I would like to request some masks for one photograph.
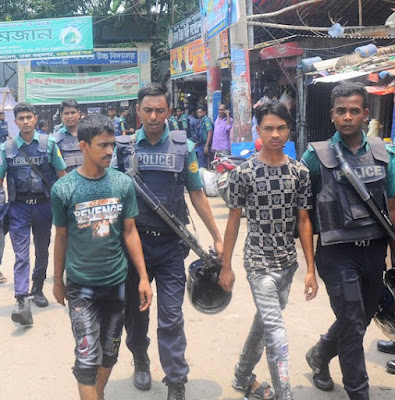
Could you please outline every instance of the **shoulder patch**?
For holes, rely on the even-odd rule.
[[[197,173],[199,168],[198,165],[197,161],[193,161],[189,164],[188,169],[191,173]]]

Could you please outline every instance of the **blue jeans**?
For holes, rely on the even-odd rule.
[[[151,281],[155,277],[157,292],[158,322],[157,333],[160,361],[166,376],[164,380],[169,383],[186,382],[189,368],[185,359],[186,339],[184,331],[184,319],[182,309],[186,279],[184,265],[183,250],[179,242],[179,238],[174,236],[161,236],[157,237],[140,234],[147,268]],[[127,333],[126,343],[130,351],[136,354],[146,353],[150,341],[147,335],[149,322],[149,311],[139,312],[139,297],[138,290],[139,278],[133,265],[129,265],[129,272],[126,284],[127,301],[125,315],[125,326]]]
[[[32,230],[35,249],[35,265],[32,277],[33,281],[42,281],[46,278],[46,274],[48,263],[48,249],[50,242],[52,219],[52,214],[49,200],[43,203],[33,205],[20,202],[15,202],[11,204],[9,212],[9,231],[12,244],[15,255],[14,274],[14,278],[15,296],[28,295],[29,291],[30,263],[29,251],[30,247],[30,230]]]
[[[196,144],[195,149],[197,156],[199,167],[208,168],[208,158],[207,154],[204,153],[204,149],[205,145],[204,143],[198,143],[200,144]]]
[[[288,341],[284,322],[281,311],[285,308],[288,298],[294,274],[298,266],[297,262],[285,270],[268,272],[261,269],[252,268],[246,264],[247,278],[250,285],[257,311],[238,363],[235,370],[236,377],[250,377],[255,367],[260,360],[266,346],[266,355],[274,389],[278,400],[287,400],[292,399],[292,395],[289,378],[289,362]]]
[[[319,239],[315,257],[318,273],[325,283],[332,309],[336,316],[336,320],[319,342],[319,351],[321,358],[328,362],[338,354],[343,377],[344,387],[351,400],[369,400],[369,391],[368,376],[366,370],[363,343],[365,332],[377,308],[381,292],[383,271],[385,267],[385,259],[387,252],[387,243],[385,239],[379,239],[370,241],[369,246],[358,247],[353,243],[321,246]]]

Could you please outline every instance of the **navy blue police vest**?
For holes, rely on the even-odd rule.
[[[322,246],[363,240],[383,238],[387,235],[384,230],[379,224],[341,171],[335,152],[329,141],[310,143],[314,149],[320,161],[322,188],[321,192],[317,194],[316,203],[316,210],[321,242]],[[359,155],[352,154],[348,151],[343,154],[346,160],[366,187],[368,191],[372,193],[380,208],[388,212],[386,192],[386,174],[389,158],[385,145],[380,138],[367,138],[370,148],[366,153]]]
[[[83,161],[83,154],[79,148],[79,144],[78,137],[72,135],[67,133],[62,129],[53,135],[55,137],[56,141],[67,167],[66,169],[67,173],[81,165]]]
[[[138,163],[138,169],[145,183],[158,198],[167,210],[176,216],[185,224],[188,222],[187,211],[184,196],[184,191],[186,180],[187,168],[186,163],[189,155],[186,134],[184,131],[171,131],[167,140],[154,146],[151,145],[145,140],[136,143],[136,135],[125,135],[116,138],[117,142],[117,151],[118,167],[120,171],[125,172],[132,168],[132,146],[134,146]],[[139,231],[153,230],[165,233],[174,233],[164,221],[151,210],[137,194],[139,214],[136,218],[136,224]]]
[[[0,122],[0,143],[4,143],[7,140],[8,136],[8,124],[5,120],[4,122]]]
[[[9,200],[12,202],[16,200],[23,201],[33,199],[39,200],[40,199],[49,198],[50,194],[45,187],[42,180],[30,166],[23,155],[20,153],[14,140],[5,142],[5,149],[8,167],[7,172],[7,184]],[[48,135],[39,134],[39,141],[33,140],[29,145],[23,144],[22,147],[24,151],[43,176],[48,186],[52,186],[57,179],[56,171],[49,162],[47,154],[48,139]]]

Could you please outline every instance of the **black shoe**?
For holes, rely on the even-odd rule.
[[[168,389],[168,395],[167,400],[185,400],[185,387],[184,383],[178,382],[176,383],[167,383]]]
[[[391,341],[389,341],[379,340],[377,344],[377,349],[381,352],[392,354],[395,354],[395,342]]]
[[[146,352],[142,354],[133,354],[134,358],[133,362],[135,367],[134,372],[133,382],[135,387],[139,390],[144,391],[150,390],[152,381],[150,370],[150,361],[147,353]]]
[[[392,374],[395,374],[395,360],[392,360],[388,361],[386,365],[387,369],[388,372]]]
[[[24,326],[32,325],[33,324],[33,320],[31,311],[30,306],[30,301],[28,297],[29,296],[18,296],[16,305],[12,312],[11,317],[12,321],[13,321],[20,324]]]
[[[39,307],[47,307],[49,303],[42,290],[43,288],[43,281],[33,281],[33,287],[32,285],[31,295],[33,296],[33,300],[35,304]]]
[[[315,345],[307,352],[306,356],[306,360],[308,364],[312,370],[313,374],[313,382],[315,386],[319,389],[323,391],[332,391],[334,388],[334,384],[329,371],[329,363],[324,362],[321,358],[318,351],[318,347],[319,346]]]

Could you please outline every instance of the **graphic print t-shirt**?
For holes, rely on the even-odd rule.
[[[108,169],[101,179],[89,179],[82,176],[75,169],[56,182],[52,189],[51,202],[54,225],[58,227],[67,227],[68,241],[65,266],[68,279],[80,285],[92,286],[117,285],[125,280],[127,271],[127,263],[122,244],[123,224],[125,218],[134,218],[138,213],[136,197],[132,180],[126,175],[112,169]]]

